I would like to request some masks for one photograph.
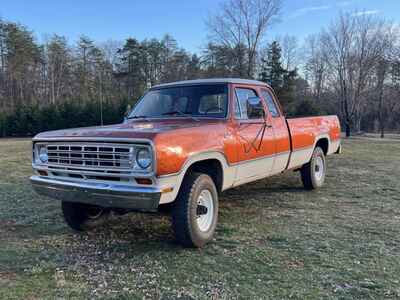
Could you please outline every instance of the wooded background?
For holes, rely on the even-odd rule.
[[[275,89],[288,117],[324,114],[337,114],[346,133],[365,131],[372,132],[400,131],[400,43],[399,26],[387,20],[358,11],[351,13],[342,13],[325,28],[301,41],[290,35],[278,37],[270,42],[269,30],[275,22],[284,21],[280,0],[228,0],[222,3],[218,13],[211,15],[207,21],[208,39],[200,53],[193,54],[180,47],[174,38],[167,34],[161,39],[150,38],[140,41],[132,37],[122,41],[95,42],[85,35],[72,45],[65,37],[54,34],[41,43],[37,41],[33,32],[24,25],[0,19],[0,136],[30,136],[42,131],[63,128],[115,123],[120,121],[146,89],[159,83],[190,79],[220,77],[234,77],[258,79],[268,83]]]

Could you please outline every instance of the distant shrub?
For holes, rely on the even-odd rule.
[[[0,137],[2,137],[6,136],[6,117],[4,113],[0,113]]]
[[[16,108],[14,112],[8,114],[0,113],[0,137],[12,136],[17,137],[32,136],[40,132],[59,129],[100,125],[101,121],[101,114],[98,103],[92,101],[81,104],[75,101],[71,101],[56,105],[52,105],[41,107],[36,105],[28,106],[24,105]],[[128,104],[128,100],[122,100],[118,103],[104,103],[103,108],[103,123],[106,125],[121,122]]]
[[[324,111],[314,102],[310,100],[303,100],[299,102],[293,107],[293,108],[290,114],[290,116],[295,117],[299,117],[316,116],[325,114],[325,111]]]

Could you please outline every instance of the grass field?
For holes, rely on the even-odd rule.
[[[0,140],[0,299],[52,299],[56,298],[81,299],[93,298],[116,299],[312,299],[400,299],[400,141],[357,138],[344,141],[344,155],[329,157],[326,184],[320,191],[307,192],[302,189],[298,174],[292,172],[228,191],[220,199],[220,219],[215,240],[202,250],[186,250],[175,244],[168,218],[155,215],[133,214],[113,218],[104,226],[93,232],[81,235],[73,233],[63,222],[58,202],[34,195],[27,179],[31,173],[30,160],[30,142],[25,140]]]

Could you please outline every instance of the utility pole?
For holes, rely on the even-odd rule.
[[[100,98],[99,96],[100,100],[100,112],[101,126],[103,126],[103,100],[102,83],[102,78],[103,74],[102,73],[102,69],[100,72]]]

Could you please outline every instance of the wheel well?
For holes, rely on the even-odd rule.
[[[325,155],[327,155],[329,146],[329,142],[327,138],[322,138],[318,140],[315,147],[319,147],[323,150]]]
[[[223,169],[221,164],[219,160],[215,159],[206,159],[208,160],[204,160],[193,163],[189,168],[186,173],[185,176],[191,172],[198,172],[206,174],[210,176],[214,182],[216,186],[218,192],[222,192],[223,178]]]

